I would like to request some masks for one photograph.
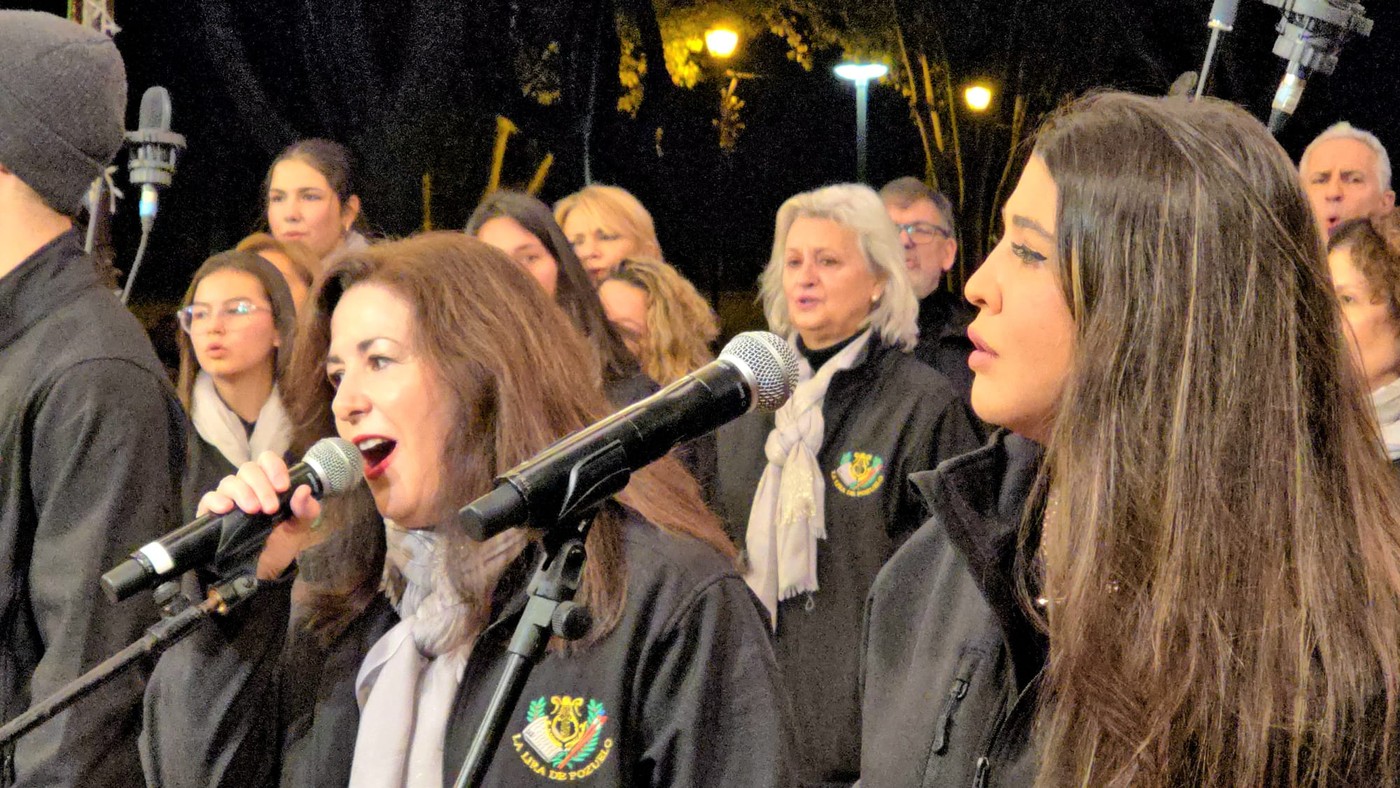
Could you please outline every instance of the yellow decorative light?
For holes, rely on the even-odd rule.
[[[988,86],[981,84],[975,84],[966,88],[964,94],[965,102],[970,109],[976,112],[981,112],[987,110],[990,105],[992,98],[992,91]]]
[[[738,32],[718,25],[706,31],[704,36],[705,46],[711,56],[722,59],[729,58],[736,50],[738,42]]]

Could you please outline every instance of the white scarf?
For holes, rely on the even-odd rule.
[[[200,437],[220,451],[226,459],[236,467],[253,459],[264,451],[271,451],[279,456],[285,455],[290,444],[292,428],[276,385],[260,410],[252,435],[248,434],[239,416],[232,411],[219,395],[212,377],[201,370],[195,379],[191,397],[192,423]]]
[[[446,560],[439,535],[430,529],[403,529],[386,520],[387,551],[386,576],[396,571],[406,581],[400,598],[395,602],[401,621],[378,640],[363,659],[356,681],[356,694],[361,713],[349,785],[353,788],[441,788],[443,777],[443,749],[445,733],[474,640],[463,632],[471,616],[447,574]],[[481,544],[473,564],[478,570],[497,574],[518,555],[527,540],[521,529],[511,529]]]
[[[1393,460],[1400,459],[1400,379],[1374,390],[1371,394],[1382,436],[1389,458]]]
[[[770,624],[776,629],[779,602],[799,594],[818,591],[817,566],[817,540],[826,538],[824,511],[825,481],[816,457],[825,434],[822,407],[829,382],[836,372],[850,368],[869,342],[871,331],[867,329],[814,373],[807,360],[799,355],[799,382],[790,399],[775,414],[775,426],[766,439],[765,452],[768,463],[759,482],[750,514],[746,535],[748,566],[745,579],[770,613]]]

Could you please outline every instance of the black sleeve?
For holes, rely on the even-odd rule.
[[[932,415],[931,420],[925,421],[926,426],[916,432],[905,432],[909,436],[918,435],[921,442],[918,447],[903,454],[903,462],[896,477],[901,485],[896,515],[887,524],[889,534],[906,536],[918,528],[926,518],[923,500],[907,477],[911,474],[935,469],[940,463],[978,449],[984,442],[979,422],[965,403],[954,395],[945,400],[946,404]]]
[[[180,475],[183,465],[183,420],[167,383],[153,373],[128,361],[108,359],[85,362],[59,375],[36,410],[30,472],[31,495],[38,515],[28,575],[32,618],[44,648],[30,683],[30,697],[37,702],[137,639],[159,618],[148,594],[112,606],[98,588],[100,575],[126,558],[131,551],[177,526]],[[141,672],[133,669],[20,740],[15,748],[16,785],[125,785],[140,782],[136,740],[140,726]]]
[[[257,594],[224,618],[208,620],[161,656],[147,684],[144,706],[144,727],[141,734],[141,760],[149,788],[181,788],[185,786],[235,786],[253,788],[278,785],[281,764],[280,663],[290,615],[291,581],[286,579],[260,585]]]
[[[744,786],[751,788],[794,785],[796,780],[794,728],[790,704],[781,687],[764,614],[747,586],[736,576],[725,576],[705,588],[683,609],[656,648],[656,659],[640,671],[643,697],[642,726],[644,730],[637,785],[670,786]]]

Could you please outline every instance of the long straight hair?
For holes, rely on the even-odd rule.
[[[335,434],[331,405],[335,394],[325,376],[332,313],[345,292],[360,284],[380,284],[407,301],[415,318],[411,342],[450,398],[455,428],[447,437],[437,490],[447,491],[437,508],[447,514],[436,529],[445,537],[450,576],[474,618],[462,631],[473,634],[486,624],[497,577],[469,571],[480,549],[456,524],[455,511],[490,490],[496,476],[535,454],[559,438],[592,423],[609,412],[599,386],[580,384],[598,377],[583,340],[533,279],[500,251],[461,233],[439,232],[381,244],[345,255],[321,277],[308,303],[292,364],[289,406],[296,430],[295,448],[300,451],[319,438]],[[327,501],[322,517],[326,541],[314,548],[315,580],[306,590],[307,624],[324,638],[335,637],[366,607],[379,590],[385,555],[384,524],[366,492]],[[617,497],[663,531],[700,540],[731,559],[736,551],[701,500],[698,485],[668,457],[633,474],[631,484]],[[595,623],[583,647],[605,636],[619,621],[627,595],[621,520],[607,509],[596,520],[586,543],[589,557],[578,599],[592,611]]]
[[[483,199],[468,220],[465,232],[475,235],[488,220],[502,217],[512,219],[537,238],[555,260],[558,268],[555,301],[572,323],[589,342],[605,383],[628,379],[640,372],[641,368],[614,327],[608,322],[591,280],[545,204],[532,196],[517,192],[503,190],[495,192]]]
[[[1400,503],[1363,387],[1350,363],[1315,224],[1289,159],[1257,121],[1229,103],[1103,94],[1078,101],[1042,128],[1035,146],[1058,186],[1058,273],[1078,331],[1073,365],[1047,447],[1045,468],[1050,484],[1043,536],[1050,660],[1037,726],[1042,785],[1266,785],[1394,783],[1397,682],[1400,678]]]
[[[271,360],[273,382],[281,389],[292,353],[296,328],[296,309],[286,280],[277,268],[254,252],[239,250],[230,250],[211,256],[196,270],[181,302],[181,308],[191,305],[199,284],[210,275],[223,270],[231,270],[249,274],[259,282],[270,304],[274,326],[280,338],[280,347],[273,348]],[[190,336],[182,330],[175,335],[179,353],[179,366],[177,376],[177,395],[187,414],[192,414],[192,394],[195,380],[200,370]]]

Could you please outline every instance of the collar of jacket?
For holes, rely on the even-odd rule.
[[[69,230],[41,248],[7,275],[0,279],[0,348],[6,347],[42,319],[83,292],[99,284],[96,268],[83,252],[75,230]]]
[[[855,372],[868,365],[878,363],[889,351],[900,352],[897,348],[887,344],[876,329],[872,334],[869,340],[852,361],[849,368],[837,372],[836,375],[847,375]],[[861,332],[867,329],[862,327]]]
[[[1022,686],[1043,666],[1049,643],[1026,614],[1017,591],[1016,560],[1018,538],[1025,511],[1039,473],[1043,451],[1037,443],[1000,429],[982,449],[942,463],[936,470],[912,474],[910,480],[920,492],[929,511],[937,514],[953,547],[963,555],[973,579],[996,616],[1010,648],[1017,676]],[[1041,512],[1034,512],[1027,522],[1032,530],[1028,535],[1027,551],[1038,548]],[[1029,588],[1035,594],[1037,585],[1033,578]]]

